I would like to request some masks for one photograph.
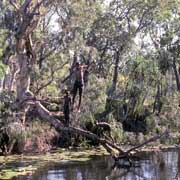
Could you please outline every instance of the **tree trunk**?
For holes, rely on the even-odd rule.
[[[173,68],[175,76],[177,88],[178,91],[180,91],[180,85],[179,74],[177,70],[175,58],[173,60]]]
[[[6,70],[3,80],[2,87],[3,91],[4,90],[8,89],[10,82],[10,69],[9,66]]]
[[[34,69],[33,68],[33,65],[35,61],[35,54],[32,47],[31,35],[38,23],[40,17],[38,16],[39,8],[41,4],[43,1],[42,1],[38,3],[33,7],[31,5],[30,1],[26,0],[23,5],[19,8],[18,7],[16,3],[17,2],[10,1],[10,2],[16,9],[19,14],[19,19],[16,20],[20,23],[19,24],[18,29],[15,36],[16,40],[16,62],[18,69],[18,71],[16,81],[16,90],[17,98],[16,103],[17,109],[18,107],[21,112],[21,116],[18,118],[23,122],[24,122],[26,114],[29,108],[29,104],[24,103],[26,100],[33,99],[34,96],[32,92],[30,92],[30,70]],[[34,12],[34,10],[37,10],[37,13]],[[29,8],[28,12],[27,9],[27,8]],[[36,15],[31,15],[34,14]]]
[[[112,82],[112,86],[109,93],[109,96],[112,96],[116,90],[117,83],[118,77],[119,63],[120,59],[119,55],[120,57],[120,52],[118,51],[116,51],[115,56],[115,64],[113,78]]]
[[[24,55],[19,55],[19,59],[18,57],[19,64],[21,68],[20,67],[20,71],[18,75],[17,84],[17,97],[20,101],[20,99],[24,100],[25,98],[25,94],[28,90],[29,91],[30,80],[30,76],[28,70],[29,72],[27,64],[27,57],[23,56]]]
[[[4,76],[4,79],[2,81],[2,88],[3,90],[7,90],[9,92],[13,90],[14,90],[14,84],[16,76],[16,72],[14,68],[13,67],[9,67],[11,68],[8,68]]]
[[[155,99],[153,106],[153,112],[154,114],[157,109],[159,113],[160,111],[161,107],[160,109],[161,103],[160,99],[161,97],[161,93],[160,86],[160,82],[158,82],[157,87],[157,91]]]
[[[120,59],[119,58],[119,52],[120,51],[116,52],[116,58],[114,71],[113,82],[112,86],[113,92],[116,91],[116,88],[118,77],[119,63]]]

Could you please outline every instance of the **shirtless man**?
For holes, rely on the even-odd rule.
[[[84,83],[84,73],[83,66],[81,66],[79,62],[76,62],[75,69],[75,80],[73,90],[73,95],[72,106],[74,105],[76,94],[77,96],[77,92],[79,89],[79,101],[77,111],[80,112],[80,108],[82,96],[83,89]]]

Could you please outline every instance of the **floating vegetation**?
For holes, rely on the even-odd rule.
[[[18,155],[4,156],[0,156],[0,179],[7,180],[7,179],[11,179],[16,176],[25,175],[27,175],[31,176],[37,169],[47,165],[49,163],[57,163],[65,161],[69,161],[81,163],[84,163],[91,159],[95,156],[108,155],[104,149],[100,147],[101,148],[91,149],[67,149],[58,149],[44,154]]]

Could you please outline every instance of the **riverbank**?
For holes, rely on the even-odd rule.
[[[105,156],[109,155],[105,150],[102,146],[95,148],[80,148],[58,149],[45,153],[37,153],[16,155],[4,156],[0,156],[0,179],[10,179],[15,176],[24,175],[31,175],[38,169],[49,164],[56,163],[71,162],[76,163],[85,163],[90,160],[97,156]],[[142,152],[163,151],[177,149],[177,146],[174,146],[161,145],[157,146],[150,146],[141,149]],[[128,148],[127,145],[124,149]]]

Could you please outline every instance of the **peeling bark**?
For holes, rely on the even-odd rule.
[[[36,56],[34,51],[31,37],[32,33],[36,27],[38,23],[40,18],[39,14],[39,10],[40,6],[43,2],[43,0],[35,4],[33,3],[32,5],[32,0],[26,0],[22,6],[20,6],[17,2],[11,1],[10,2],[14,7],[19,15],[19,26],[15,36],[16,40],[16,58],[17,56],[16,62],[18,65],[18,70],[16,82],[16,89],[17,97],[16,104],[17,108],[19,108],[21,112],[21,116],[19,118],[20,121],[24,123],[25,121],[26,114],[30,106],[29,104],[23,103],[27,100],[35,98],[33,94],[30,90],[30,72],[33,68],[35,61]]]

